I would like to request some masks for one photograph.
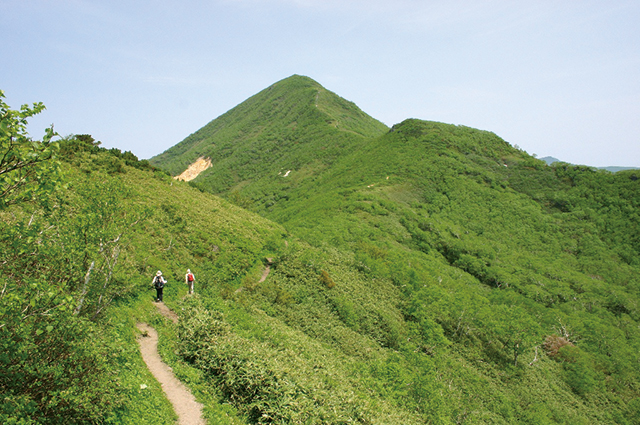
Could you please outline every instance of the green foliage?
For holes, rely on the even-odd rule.
[[[0,264],[0,331],[2,343],[0,359],[0,388],[3,395],[0,406],[0,416],[4,423],[84,423],[98,421],[111,402],[112,388],[108,383],[107,367],[99,348],[92,343],[93,327],[83,319],[73,319],[71,315],[73,300],[69,290],[69,277],[55,265],[62,265],[74,254],[62,255],[64,247],[59,245],[56,205],[52,200],[54,191],[58,186],[58,164],[54,159],[58,146],[51,141],[54,134],[52,129],[47,130],[44,140],[39,143],[28,138],[26,129],[27,119],[44,109],[43,104],[34,104],[33,108],[23,105],[20,111],[11,111],[3,101],[1,105],[0,139],[1,147],[0,177],[3,220],[0,224],[0,250],[3,260]],[[37,201],[27,206],[24,201]]]
[[[565,379],[574,392],[581,396],[585,396],[596,388],[598,384],[598,377],[593,365],[588,356],[577,347],[569,345],[567,345],[559,349],[558,357],[563,363],[565,374]]]
[[[220,312],[213,313],[197,302],[190,301],[184,305],[186,319],[179,324],[180,355],[203,371],[221,393],[221,397],[230,402],[245,415],[247,423],[255,424],[338,423],[369,423],[374,420],[383,423],[417,423],[410,415],[387,412],[382,408],[385,402],[379,399],[375,405],[365,395],[365,390],[349,376],[350,367],[341,362],[341,357],[329,360],[331,368],[323,359],[332,352],[276,321],[258,317],[243,317],[251,322],[253,334],[264,332],[260,339],[241,335]],[[269,327],[259,325],[266,320]],[[303,356],[293,354],[302,350]]]
[[[62,139],[59,143],[61,157],[80,166],[86,157],[81,153],[91,153],[91,167],[86,168],[88,173],[95,169],[101,169],[111,174],[127,172],[125,166],[133,167],[142,170],[161,171],[154,167],[146,160],[139,160],[134,154],[129,151],[122,152],[116,148],[106,150],[100,147],[101,142],[94,139],[91,135],[85,134],[79,135],[72,135]],[[107,152],[111,155],[96,155],[101,152]]]
[[[1,331],[2,343],[0,385],[3,390],[3,399],[0,416],[5,424],[11,417],[50,423],[82,423],[98,421],[111,405],[119,402],[113,387],[108,384],[108,365],[104,360],[103,348],[92,345],[96,330],[85,322],[78,320],[71,321],[67,314],[61,313],[46,316],[26,317],[20,322],[4,321]]]
[[[52,140],[56,134],[51,127],[46,130],[42,141],[34,141],[28,136],[27,127],[27,122],[29,118],[42,112],[45,108],[42,103],[34,103],[32,108],[25,104],[21,106],[20,110],[12,110],[4,101],[4,92],[0,90],[0,209],[5,208],[9,205],[39,198],[52,190],[57,183],[57,162],[55,158],[59,147],[57,142]]]

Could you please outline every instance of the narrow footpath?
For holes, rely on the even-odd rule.
[[[191,393],[175,376],[171,368],[163,362],[157,350],[158,334],[154,328],[145,323],[139,323],[135,326],[142,332],[138,339],[141,351],[142,358],[153,375],[160,384],[168,400],[172,403],[174,410],[178,416],[178,425],[207,425],[202,416],[202,406]],[[178,324],[178,316],[163,303],[154,303],[160,313],[175,324]],[[258,283],[264,282],[269,274],[273,259],[267,258],[266,266]],[[239,287],[238,292],[243,289]]]
[[[195,397],[191,393],[175,376],[171,368],[161,360],[160,356],[157,349],[158,339],[158,334],[154,328],[145,323],[138,323],[137,327],[143,333],[138,339],[140,346],[142,357],[152,374],[161,385],[164,392],[168,400],[172,403],[174,410],[178,416],[178,425],[207,425],[202,416],[202,405],[196,401]],[[163,304],[161,305],[175,316],[176,315]]]
[[[266,266],[262,275],[258,282],[259,283],[261,283],[265,281],[268,276],[270,272],[270,267],[273,263],[273,259],[271,258],[266,258],[267,262]]]

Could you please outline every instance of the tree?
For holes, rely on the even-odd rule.
[[[55,159],[59,148],[57,142],[51,141],[56,134],[52,126],[45,130],[45,134],[42,141],[35,141],[30,138],[26,129],[28,119],[44,110],[45,106],[41,103],[34,103],[32,108],[25,104],[21,106],[20,110],[11,110],[4,100],[4,92],[0,90],[0,209],[15,203],[37,198],[44,192],[50,191],[57,183],[58,163]]]
[[[517,305],[507,305],[501,304],[492,306],[491,310],[487,309],[482,311],[482,328],[486,329],[487,334],[486,337],[492,342],[497,342],[507,357],[511,357],[514,366],[517,366],[520,355],[532,351],[539,338],[539,326],[524,309]]]
[[[32,108],[23,104],[19,111],[10,109],[4,101],[4,92],[0,90],[0,211],[13,204],[19,204],[27,200],[47,201],[58,183],[59,164],[55,158],[59,146],[51,139],[56,135],[51,127],[47,129],[43,142],[33,141],[27,134],[27,119],[41,112],[46,107],[41,103],[34,103]],[[37,254],[40,242],[47,239],[46,226],[40,224],[40,213],[34,212],[29,219],[29,214],[23,219],[3,220],[0,224],[0,263],[0,330],[7,326],[8,318],[23,320],[29,317],[50,314],[51,310],[60,307],[63,303],[54,296],[45,296],[47,284],[46,279],[31,279],[30,270],[32,265],[39,263],[40,258]]]

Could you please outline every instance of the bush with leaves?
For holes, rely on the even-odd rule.
[[[29,118],[42,112],[45,108],[42,103],[34,103],[32,107],[23,104],[19,111],[10,109],[4,101],[4,92],[0,90],[0,209],[12,204],[28,200],[34,200],[46,195],[58,182],[58,162],[54,160],[60,145],[52,139],[56,134],[51,127],[45,130],[45,134],[42,141],[36,141],[30,138],[27,131],[27,122]]]

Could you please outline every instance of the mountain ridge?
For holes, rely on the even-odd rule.
[[[599,169],[608,171],[614,173],[621,171],[636,170],[640,169],[640,167],[636,167],[614,166],[606,166],[604,167],[592,167]],[[561,162],[566,162],[551,156],[547,156],[539,159],[550,165]]]

